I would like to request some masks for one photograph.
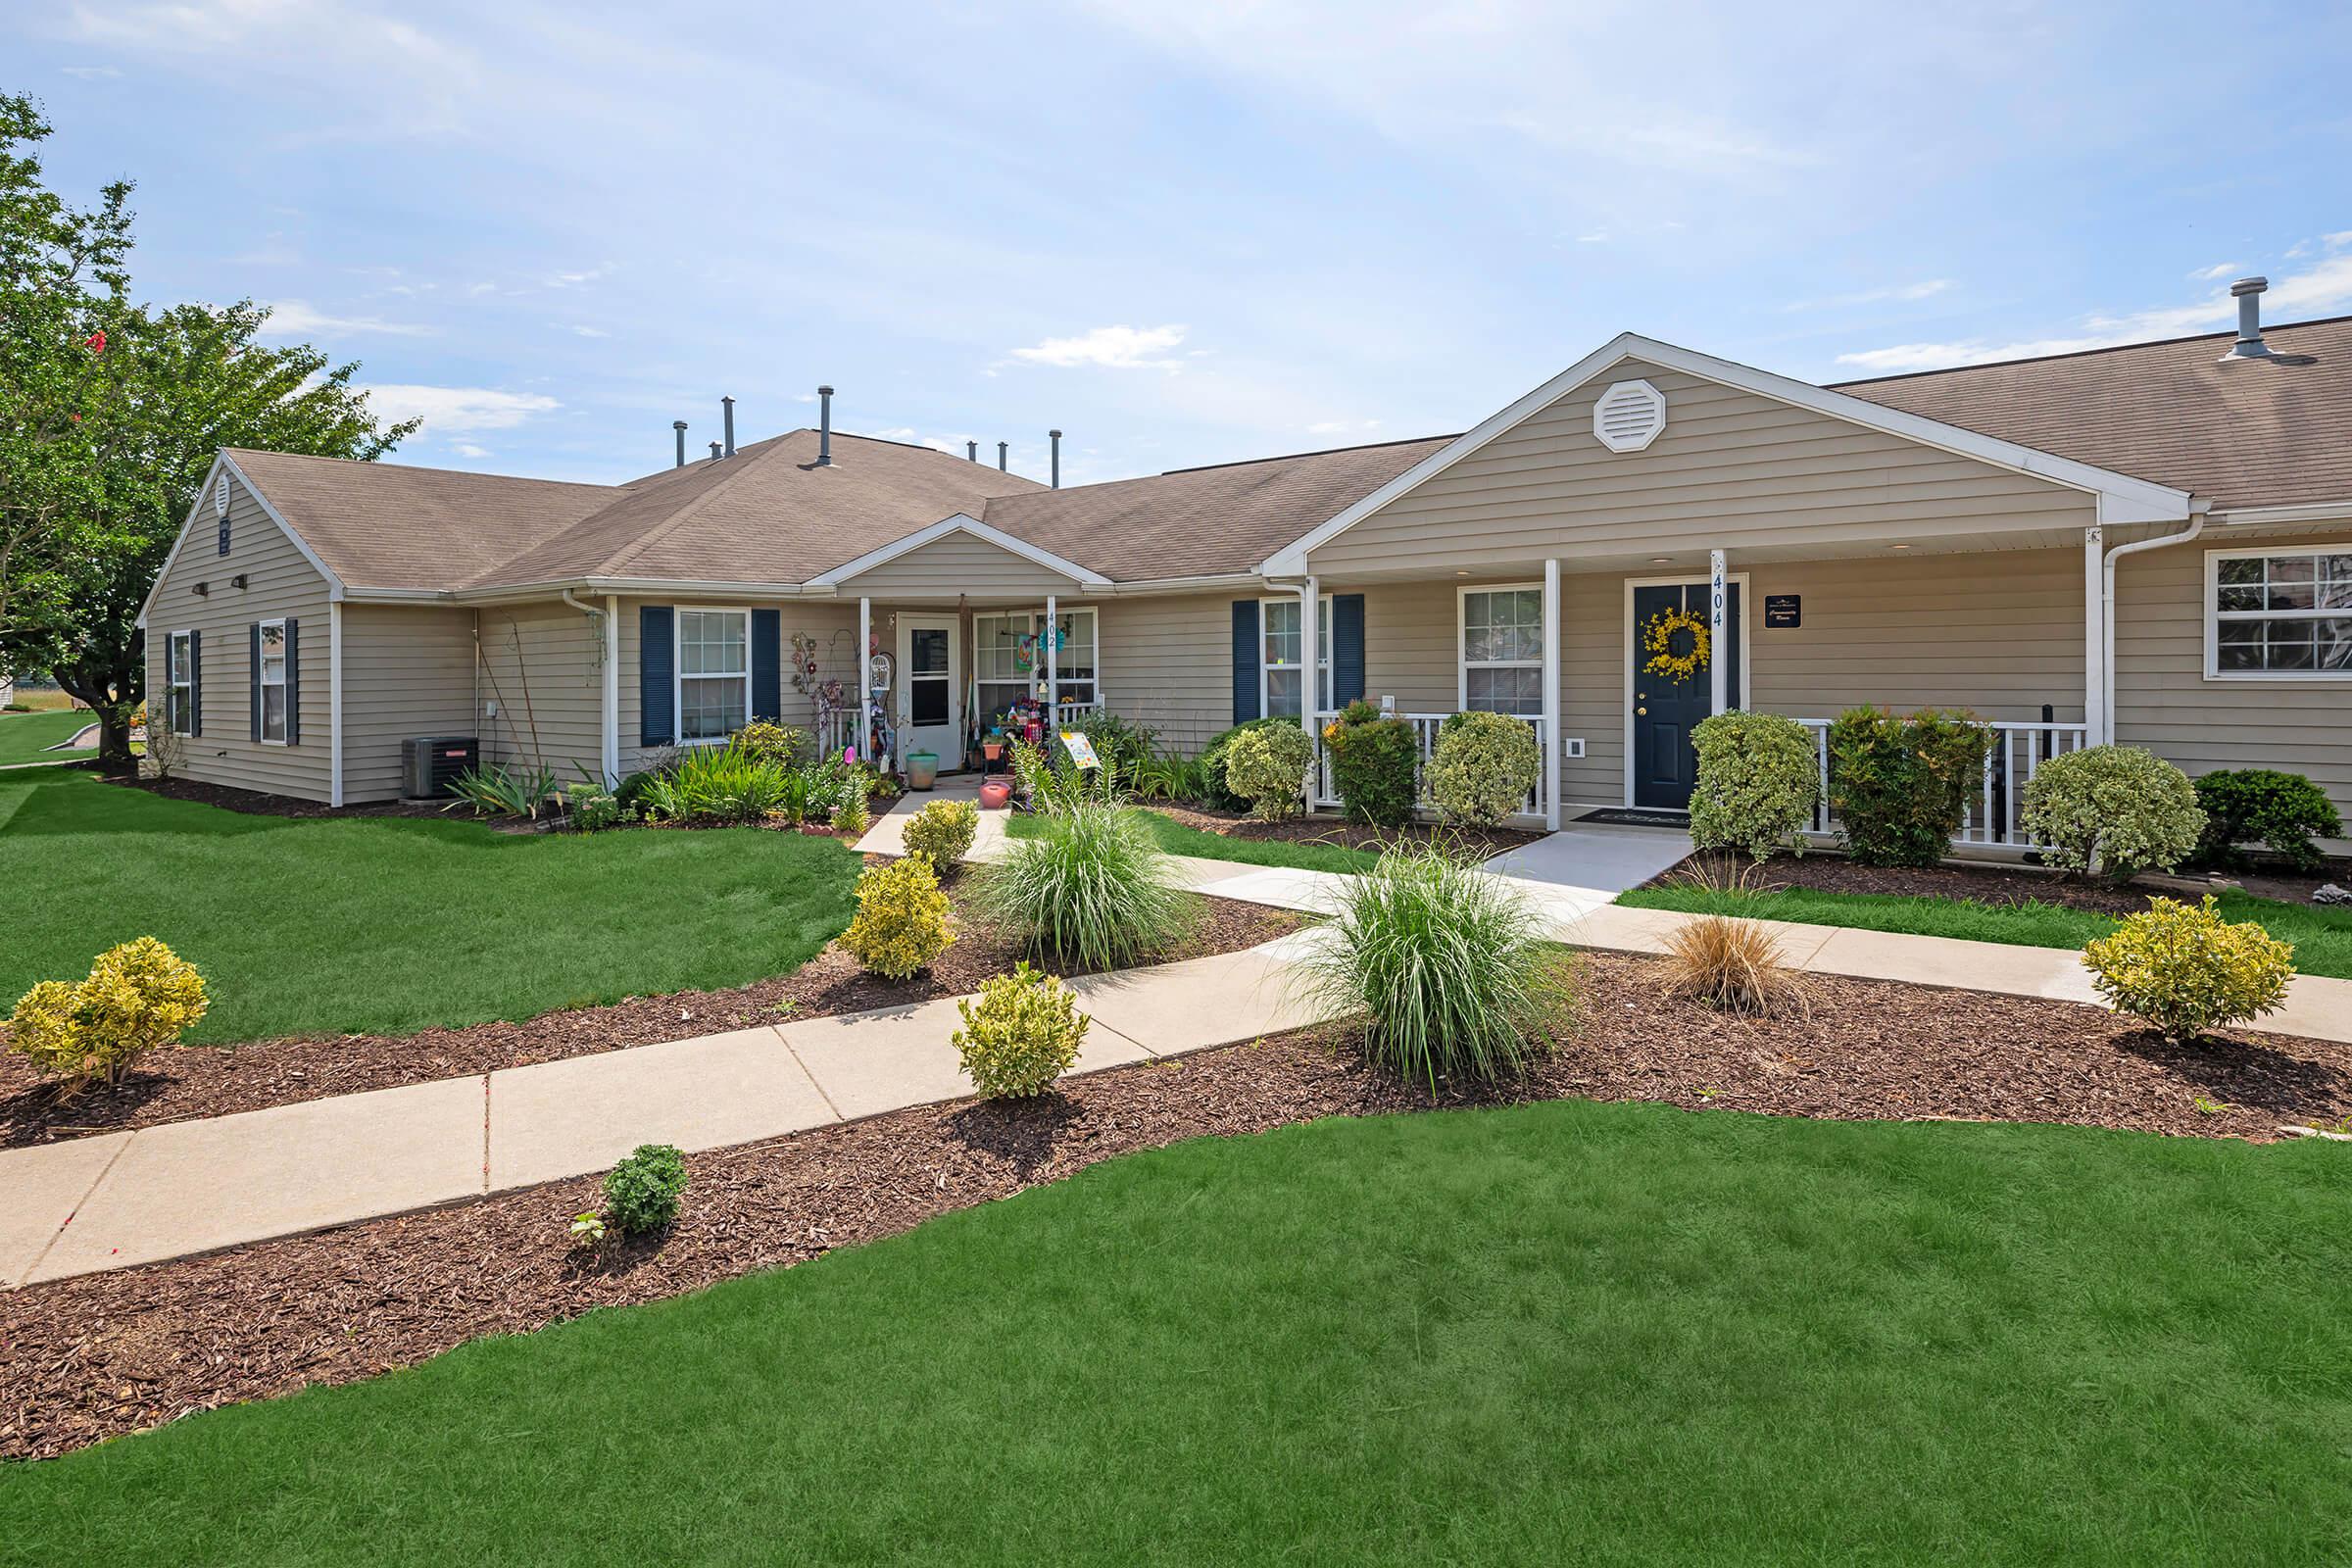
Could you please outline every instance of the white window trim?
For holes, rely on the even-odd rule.
[[[1325,593],[1318,598],[1318,626],[1313,634],[1318,641],[1313,696],[1316,705],[1311,711],[1318,714],[1333,710],[1330,701],[1332,669],[1332,638],[1328,633],[1331,626],[1333,596]],[[1269,607],[1298,608],[1299,596],[1293,593],[1260,598],[1258,640],[1258,710],[1260,716],[1295,716],[1272,714],[1267,677],[1269,669],[1304,668],[1303,656],[1299,665],[1270,663],[1266,657],[1266,612]],[[1302,652],[1308,632],[1301,627]],[[1301,687],[1302,705],[1309,694]]]
[[[672,617],[672,715],[679,748],[726,745],[733,735],[688,739],[684,737],[683,680],[722,680],[739,678],[732,675],[687,675],[683,668],[683,618],[688,614],[721,614],[739,616],[744,629],[745,668],[740,677],[744,696],[743,710],[747,725],[752,719],[752,668],[756,661],[752,641],[752,612],[748,607],[684,605],[674,607]]]
[[[993,675],[981,673],[981,622],[996,619],[1026,621],[1028,634],[1040,634],[1047,620],[1044,609],[1015,609],[979,610],[973,612],[972,638],[973,660],[969,683],[978,688],[1023,686],[1023,700],[1036,700],[1036,688],[1045,682],[1043,650],[1027,675]],[[1101,702],[1103,619],[1099,606],[1091,604],[1056,604],[1055,616],[1075,619],[1081,614],[1092,617],[1093,675],[1075,676],[1060,668],[1057,649],[1057,684],[1063,688],[1073,683],[1095,688],[1089,701]],[[1064,694],[1063,702],[1073,701]]]
[[[2206,550],[2202,609],[2204,654],[2203,680],[2214,682],[2296,683],[2329,685],[2352,685],[2352,670],[2222,670],[2219,665],[2219,627],[2222,614],[2218,602],[2221,564],[2224,560],[2352,553],[2352,543],[2302,545],[2300,541],[2284,539],[2268,546]],[[2308,611],[2231,612],[2230,618],[2240,620],[2352,617],[2352,611],[2328,612],[2315,609]]]
[[[284,747],[290,744],[285,733],[273,738],[268,734],[267,710],[267,692],[272,683],[268,678],[267,630],[273,626],[278,628],[281,648],[279,679],[274,683],[283,694],[287,687],[288,661],[284,655],[285,616],[261,619],[257,624],[262,635],[256,643],[257,655],[262,663],[256,672],[257,686],[262,706],[262,745]],[[290,704],[281,699],[281,730],[290,730],[294,722]]]
[[[179,629],[167,633],[167,688],[169,710],[169,733],[180,736],[192,736],[194,731],[189,726],[196,676],[193,632],[189,629]],[[187,679],[183,681],[173,677],[173,657],[184,642],[187,648]]]
[[[1474,663],[1466,658],[1467,599],[1474,594],[1532,592],[1538,594],[1540,618],[1543,613],[1543,585],[1542,581],[1457,584],[1457,608],[1454,643],[1457,668],[1456,711],[1468,711],[1467,683],[1471,668],[1536,668],[1540,673],[1544,663],[1542,654],[1532,661],[1481,661]],[[1547,641],[1557,633],[1547,623],[1541,626],[1541,636]]]

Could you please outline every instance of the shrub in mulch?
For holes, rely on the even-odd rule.
[[[1337,1027],[1077,1078],[1019,1104],[952,1102],[687,1158],[695,1201],[662,1237],[613,1239],[592,1251],[569,1246],[568,1220],[599,1200],[595,1176],[234,1250],[41,1285],[0,1298],[0,1455],[45,1456],[218,1404],[373,1376],[486,1334],[521,1332],[600,1306],[647,1301],[905,1231],[926,1218],[1060,1179],[1104,1158],[1204,1135],[1250,1133],[1323,1116],[1423,1110],[1429,1091],[1365,1067]],[[1823,977],[1810,1014],[1758,1019],[1660,1000],[1663,971],[1653,960],[1598,956],[1582,960],[1576,1036],[1523,1078],[1488,1089],[1441,1085],[1440,1105],[1574,1097],[1812,1116],[2060,1122],[2156,1133],[2271,1138],[2278,1122],[2352,1116],[2352,1048],[2267,1035],[2175,1047],[2102,1010],[2077,1004]]]

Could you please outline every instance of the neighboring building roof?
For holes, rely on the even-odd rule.
[[[1258,562],[1452,440],[1440,436],[1172,471],[1150,477],[998,498],[980,515],[992,526],[1081,564],[1116,581],[1250,572]]]
[[[2233,332],[1839,384],[1832,388],[1847,395],[2193,492],[2220,510],[2291,506],[2352,500],[2352,317],[2263,328],[2266,341],[2280,360],[2221,360]]]

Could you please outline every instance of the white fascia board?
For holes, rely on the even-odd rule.
[[[1088,587],[1102,589],[1112,587],[1108,579],[1065,558],[991,526],[960,512],[884,545],[857,559],[808,579],[808,586],[833,588],[892,560],[956,533],[964,533],[1004,550]]]
[[[2249,507],[2211,512],[2209,521],[2228,526],[2292,525],[2308,523],[2352,522],[2352,499],[2342,501],[2263,507]]]
[[[1917,443],[2093,495],[2102,524],[2180,521],[2191,514],[2190,493],[2075,461],[1709,355],[1624,332],[1260,564],[1264,575],[1298,575],[1306,570],[1305,555],[1386,505],[1471,455],[1589,380],[1627,360],[1639,360],[1802,408]]]
[[[138,619],[143,624],[152,611],[157,592],[190,537],[191,527],[223,468],[233,476],[327,584],[329,603],[345,600],[348,588],[293,526],[223,450],[219,451],[203,481],[169,554],[158,571],[141,608]]]

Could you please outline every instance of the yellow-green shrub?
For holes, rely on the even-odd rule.
[[[955,940],[947,925],[948,899],[940,892],[936,875],[928,856],[912,854],[863,872],[857,885],[858,912],[842,940],[845,947],[869,970],[893,979],[906,979],[928,967]]]
[[[1426,774],[1431,798],[1446,820],[1492,826],[1519,809],[1542,776],[1543,757],[1533,729],[1524,719],[1492,711],[1474,710],[1453,713],[1443,725]]]
[[[989,1098],[1023,1098],[1038,1095],[1074,1064],[1092,1019],[1076,1010],[1074,994],[1056,978],[1038,972],[1023,960],[1013,973],[986,981],[976,1004],[968,1000],[957,1003],[963,1025],[951,1036],[963,1067],[982,1096]]]
[[[977,805],[971,801],[931,801],[912,815],[903,831],[906,851],[927,855],[939,872],[950,875],[974,842],[978,819]]]
[[[1306,773],[1313,760],[1312,744],[1297,724],[1277,724],[1240,730],[1227,745],[1224,762],[1226,786],[1232,794],[1250,803],[1254,815],[1271,821],[1298,810]]]
[[[141,937],[101,954],[86,978],[75,984],[44,980],[21,998],[11,1017],[10,1047],[52,1074],[114,1085],[133,1060],[148,1049],[172,1043],[204,1016],[210,1003],[200,973],[154,937]]]
[[[2147,910],[2127,918],[2117,932],[2087,944],[2082,960],[2093,975],[2094,988],[2117,1009],[2138,1015],[2172,1041],[2191,1041],[2212,1027],[2249,1021],[2281,1006],[2292,972],[2292,948],[2253,922],[2229,923],[2218,913],[2214,897],[2208,895],[2198,906],[2156,897]]]

